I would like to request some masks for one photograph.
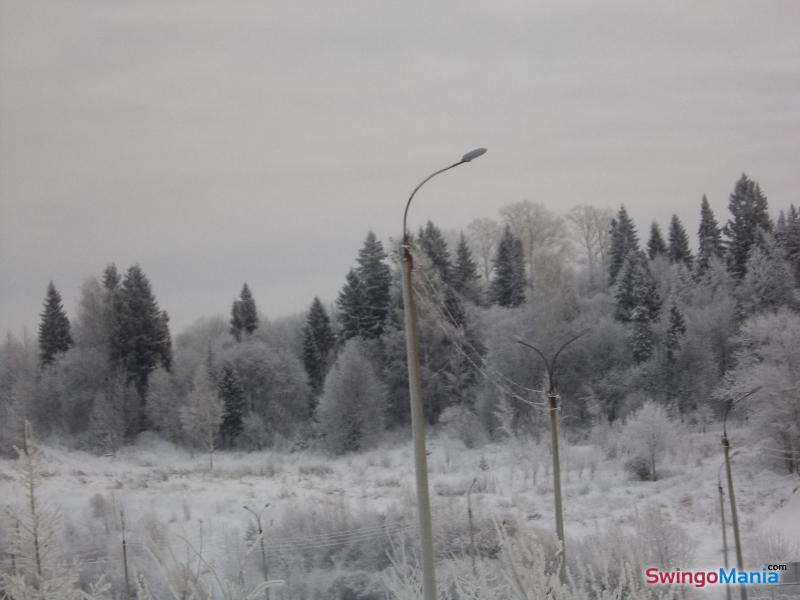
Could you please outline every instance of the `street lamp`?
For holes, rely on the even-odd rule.
[[[435,578],[432,529],[425,443],[425,429],[419,361],[418,346],[417,313],[413,295],[412,278],[413,260],[410,245],[410,237],[407,228],[407,217],[411,202],[418,190],[428,181],[439,174],[471,161],[487,152],[485,148],[478,148],[467,153],[457,162],[430,175],[414,188],[407,202],[403,217],[403,228],[402,259],[403,275],[402,282],[410,398],[416,479],[417,499],[421,545],[421,553],[424,600],[437,600]]]
[[[551,357],[546,356],[540,349],[518,337],[514,338],[519,344],[535,351],[542,360],[545,366],[548,378],[548,391],[552,452],[555,507],[556,531],[561,547],[561,558],[559,566],[559,577],[562,584],[566,582],[565,536],[564,532],[562,498],[560,475],[558,419],[557,413],[558,407],[558,396],[556,375],[557,360],[562,351],[568,346],[585,335],[589,330],[585,330],[563,343]]]
[[[725,410],[723,416],[723,429],[722,444],[724,452],[725,462],[731,509],[731,518],[733,528],[738,571],[743,571],[743,561],[738,519],[730,460],[730,445],[727,435],[726,422],[729,414],[735,404],[751,396],[760,390],[762,386],[758,386],[743,394],[735,398],[730,398],[726,401]],[[746,586],[739,586],[741,600],[747,600]]]

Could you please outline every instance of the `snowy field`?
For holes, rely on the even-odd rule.
[[[86,576],[106,571],[114,582],[123,578],[119,511],[125,510],[130,568],[153,589],[170,582],[176,590],[194,577],[258,582],[264,575],[253,517],[243,506],[257,510],[269,503],[264,515],[264,542],[269,577],[286,581],[285,587],[272,589],[273,598],[324,597],[321,591],[338,585],[361,586],[364,599],[381,588],[389,552],[414,539],[414,472],[410,442],[400,439],[377,450],[333,459],[312,453],[216,453],[212,472],[207,456],[190,454],[156,438],[147,438],[112,458],[45,447],[39,499],[60,512],[62,520],[53,558],[81,559]],[[659,482],[633,481],[610,433],[593,445],[568,445],[562,452],[567,552],[578,562],[584,550],[596,557],[596,545],[622,543],[627,539],[645,539],[655,561],[660,557],[684,568],[717,568],[723,564],[717,480],[722,454],[717,432],[685,434],[672,454],[664,457]],[[488,555],[497,529],[514,525],[552,545],[553,513],[551,460],[547,446],[517,439],[470,450],[457,440],[434,435],[429,443],[429,464],[437,548],[442,560],[469,556],[467,493],[469,486],[480,555]],[[796,477],[779,474],[767,453],[743,448],[735,457],[735,480],[746,562],[760,566],[762,561],[786,562],[800,557],[784,555],[800,537],[800,483]],[[12,511],[23,511],[25,498],[12,461],[0,461],[0,496]],[[732,431],[732,443],[747,436],[745,431]],[[732,535],[729,531],[730,561],[734,561]],[[10,556],[3,554],[3,567],[9,567]],[[714,597],[715,592],[704,590],[699,596]]]

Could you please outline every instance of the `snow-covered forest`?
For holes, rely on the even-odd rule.
[[[458,231],[430,222],[413,234],[414,293],[418,302],[424,406],[429,430],[437,557],[442,598],[680,598],[703,591],[643,586],[643,566],[722,565],[718,493],[721,417],[729,400],[759,388],[729,416],[747,564],[800,560],[796,534],[773,520],[800,517],[800,409],[800,211],[796,206],[770,206],[761,185],[744,174],[732,184],[727,213],[715,215],[703,195],[694,222],[648,223],[648,215],[581,205],[560,215],[532,201],[517,202]],[[179,332],[173,332],[142,265],[110,265],[83,281],[77,314],[66,315],[56,282],[41,282],[45,293],[37,337],[7,335],[0,351],[0,492],[7,507],[0,536],[0,587],[8,598],[82,598],[345,598],[354,600],[419,598],[407,372],[398,242],[368,232],[336,298],[297,298],[308,310],[283,319],[259,311],[270,299],[254,297],[246,283],[232,291],[233,304]],[[522,339],[549,353],[578,336],[560,356],[556,374],[563,440],[568,582],[557,581],[546,390],[551,383],[539,358],[517,342]],[[126,556],[123,561],[121,511],[125,511]],[[254,515],[265,505],[263,529]]]

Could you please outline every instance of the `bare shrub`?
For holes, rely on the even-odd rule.
[[[333,474],[333,470],[332,467],[324,463],[313,463],[305,465],[298,465],[298,473],[302,476],[324,477]]]
[[[91,513],[93,518],[100,519],[104,518],[108,511],[108,504],[104,496],[99,493],[95,493],[90,500]]]
[[[650,481],[652,478],[651,466],[649,460],[643,456],[634,456],[624,462],[623,466],[626,472],[630,474],[634,478],[639,481]]]
[[[398,488],[402,486],[400,479],[395,477],[390,477],[388,478],[378,479],[376,483],[377,486],[382,487],[394,488]]]
[[[446,436],[459,440],[463,443],[465,447],[470,449],[484,446],[488,441],[488,437],[478,417],[471,411],[465,407],[456,405],[447,408],[440,414],[438,422],[441,429]]]

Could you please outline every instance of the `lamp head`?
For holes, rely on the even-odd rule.
[[[462,157],[461,162],[469,162],[476,158],[480,157],[487,152],[487,148],[477,148],[467,153]]]

